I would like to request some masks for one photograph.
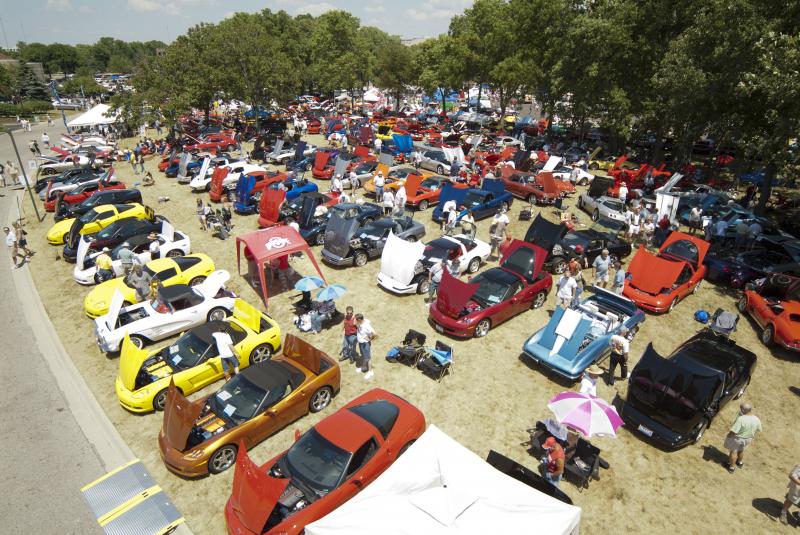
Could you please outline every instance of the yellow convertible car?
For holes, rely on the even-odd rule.
[[[186,284],[194,286],[204,281],[216,268],[212,259],[204,254],[198,253],[181,257],[163,258],[150,261],[144,267],[144,271],[154,278],[158,278],[164,286],[179,284]],[[85,314],[91,318],[96,318],[107,313],[113,296],[117,290],[124,296],[124,307],[138,302],[134,288],[128,285],[128,277],[119,277],[101,283],[89,292],[84,301]]]
[[[63,245],[74,223],[80,225],[80,235],[96,233],[118,220],[133,217],[139,219],[148,219],[152,220],[155,216],[152,209],[137,203],[112,205],[112,204],[96,206],[77,218],[63,219],[52,226],[47,233],[47,241],[52,245]]]
[[[116,380],[116,392],[121,405],[132,412],[148,412],[154,410],[163,411],[171,379],[183,395],[189,395],[222,378],[224,373],[213,335],[221,327],[229,334],[240,357],[240,368],[269,360],[279,349],[281,344],[280,329],[276,321],[238,297],[235,302],[233,315],[223,320],[215,320],[194,328],[180,336],[176,342],[165,348],[150,352],[139,348],[126,336],[121,347],[119,375]]]

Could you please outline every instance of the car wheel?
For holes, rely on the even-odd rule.
[[[748,302],[746,295],[742,295],[737,304],[737,308],[741,313],[745,312],[747,308]]]
[[[167,395],[168,390],[165,388],[160,391],[154,396],[153,401],[153,406],[154,410],[159,411],[163,411],[165,407],[166,403]]]
[[[228,315],[227,309],[220,307],[216,307],[211,310],[208,314],[207,318],[208,322],[215,321],[221,321],[225,319]]]
[[[171,258],[181,257],[185,255],[184,254],[182,250],[178,249],[174,249],[169,251],[166,255],[166,257]]]
[[[532,309],[536,309],[542,307],[546,300],[546,293],[540,290],[535,296],[532,302],[531,307]]]
[[[747,380],[738,391],[735,396],[734,399],[738,399],[742,397],[743,397],[746,392],[749,385],[750,379],[748,378]]]
[[[488,318],[482,320],[477,324],[475,329],[474,336],[477,338],[483,337],[487,335],[491,327],[491,322]]]
[[[413,235],[410,235],[405,238],[406,241],[410,243],[413,243],[417,241],[417,237]]]
[[[402,456],[415,442],[417,440],[413,439],[408,442],[402,446],[398,453],[398,457]]]
[[[588,178],[585,177],[579,181],[577,185],[584,186],[588,185]]]
[[[440,166],[437,166],[437,174],[442,175],[444,174],[444,169],[442,165],[438,165]]]
[[[761,335],[761,339],[762,343],[766,346],[772,346],[774,339],[774,328],[771,324],[764,329]]]
[[[583,208],[583,204],[582,197],[578,197],[577,202],[577,204],[576,202],[578,208],[581,209]]]
[[[226,148],[226,152],[230,153],[234,151],[237,148],[233,145],[228,145]]]
[[[306,172],[311,171],[312,167],[313,166],[309,163],[307,163],[306,165],[305,163],[304,169]]]
[[[323,246],[325,243],[325,237],[324,232],[321,231],[321,232],[316,235],[315,239],[315,243],[318,245]]]
[[[591,218],[595,222],[599,220],[600,215],[599,210],[595,210],[592,215]]]
[[[250,356],[250,364],[256,364],[264,362],[271,359],[273,353],[273,349],[271,345],[267,343],[265,343],[257,346],[251,351]]]
[[[332,389],[327,386],[321,388],[314,393],[309,401],[309,411],[313,413],[318,413],[327,407],[331,402],[333,395]]]
[[[430,287],[430,281],[426,278],[418,282],[417,289],[417,293],[420,294],[427,294]]]
[[[700,441],[709,425],[709,422],[707,418],[703,418],[696,428],[694,434],[693,443],[696,443]]]
[[[428,208],[429,204],[427,200],[421,200],[418,206],[418,210],[420,211],[424,211]]]
[[[591,170],[598,170],[599,168],[599,166],[595,163],[591,164],[587,167]]]
[[[677,297],[671,301],[668,311],[669,312],[671,312],[675,307],[678,301],[678,299]]]
[[[698,282],[694,287],[692,290],[692,293],[695,294],[699,291],[701,284],[701,282]]]
[[[357,251],[354,256],[354,265],[357,267],[362,267],[367,264],[368,260],[368,254],[363,251]]]
[[[536,204],[536,202],[537,198],[535,194],[532,193],[527,196],[527,202],[532,205]]]
[[[235,463],[237,456],[237,447],[233,445],[225,445],[216,451],[211,457],[208,462],[208,468],[210,473],[214,474],[218,474],[230,468]]]
[[[567,267],[567,262],[562,257],[558,257],[552,261],[552,268],[554,273],[558,274],[562,274],[566,271]]]
[[[143,337],[136,335],[131,335],[130,337],[130,341],[132,342],[134,346],[140,349],[144,347],[145,345],[145,341]]]
[[[197,276],[190,280],[189,285],[190,287],[194,287],[202,283],[206,280],[206,276]]]
[[[480,267],[480,265],[481,261],[479,257],[474,257],[469,263],[467,268],[469,273],[476,273]]]

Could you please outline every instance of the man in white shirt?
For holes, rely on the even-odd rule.
[[[371,342],[377,336],[369,320],[359,313],[355,316],[357,328],[356,339],[358,344],[360,356],[360,362],[356,369],[358,373],[365,372],[364,379],[369,380],[374,376],[374,372],[370,369],[371,349]]]
[[[356,188],[360,187],[360,180],[359,180],[357,175],[354,170],[351,170],[348,177],[349,179],[349,183],[351,190],[355,190]]]
[[[715,238],[722,240],[724,237],[728,226],[728,222],[723,219],[719,219],[716,224],[715,233]]]
[[[374,142],[374,146],[376,154],[377,155],[379,156],[381,152],[382,145],[382,141],[380,138],[376,137]]]
[[[332,193],[341,194],[343,189],[342,178],[340,174],[336,174],[332,181],[330,190]]]
[[[16,234],[13,230],[8,227],[4,227],[4,233],[6,234],[6,238],[5,242],[7,247],[10,249],[12,262],[16,269],[20,267],[25,263],[26,258],[23,254],[19,253]],[[16,260],[18,257],[22,259],[18,263]]]
[[[446,230],[449,219],[449,214],[456,211],[457,206],[455,200],[452,199],[445,202],[442,206],[442,214],[441,229],[443,232]]]
[[[623,182],[620,187],[618,193],[619,200],[624,203],[626,202],[628,191],[627,185]]]
[[[428,275],[429,286],[428,291],[428,297],[426,298],[426,302],[431,302],[434,300],[438,290],[444,270],[443,261],[433,263],[429,270]]]
[[[618,364],[620,367],[623,381],[627,379],[627,362],[629,350],[628,331],[627,327],[622,327],[617,335],[613,335],[610,339],[609,344],[611,347],[610,361],[608,375],[608,384],[613,386],[615,380],[614,373]]]
[[[373,182],[375,187],[376,200],[380,200],[383,198],[385,179],[382,172],[378,171],[374,178]]]
[[[401,186],[397,191],[395,195],[395,209],[396,215],[401,216],[404,214],[405,206],[407,199],[407,193],[405,189],[405,186]]]
[[[694,235],[696,230],[701,227],[702,209],[698,206],[694,206],[691,210],[688,217],[689,223],[690,234]]]
[[[594,363],[586,369],[583,375],[580,385],[580,394],[588,394],[593,396],[597,396],[597,384],[598,378],[602,373],[602,369]]]
[[[148,248],[152,261],[152,259],[156,259],[160,257],[160,243],[158,239],[158,235],[155,233],[151,233],[147,236],[150,241]]]
[[[239,374],[239,363],[238,354],[231,338],[227,331],[225,323],[220,323],[216,331],[212,335],[216,343],[217,352],[220,357],[226,381],[232,377],[231,370],[233,370],[233,374]]]
[[[577,286],[577,282],[570,271],[568,271],[560,277],[557,283],[556,305],[568,310],[573,299]]]

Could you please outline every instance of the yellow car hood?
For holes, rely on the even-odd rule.
[[[129,335],[126,333],[121,346],[119,362],[120,368],[119,373],[119,377],[124,387],[130,391],[134,391],[136,378],[143,363],[148,357],[148,351],[138,348],[130,339]]]
[[[107,312],[115,291],[119,290],[123,296],[125,301],[132,303],[137,302],[135,291],[126,285],[123,276],[103,282],[91,290],[84,300],[84,307],[86,312],[95,315],[102,315]]]

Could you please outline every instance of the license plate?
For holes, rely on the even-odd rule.
[[[653,433],[654,432],[650,429],[642,425],[639,425],[637,429],[644,434],[649,437],[651,437]]]
[[[444,332],[444,328],[441,326],[437,324],[435,325],[434,326],[436,331],[442,333]]]

